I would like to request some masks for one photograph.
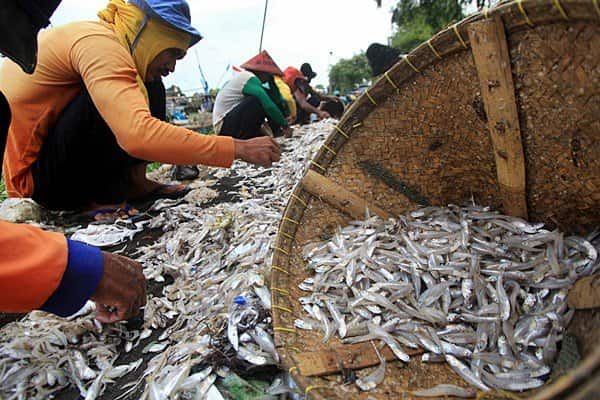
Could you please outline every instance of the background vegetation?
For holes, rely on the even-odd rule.
[[[413,49],[447,26],[464,18],[468,10],[470,12],[490,6],[497,0],[399,0],[391,11],[391,21],[394,26],[394,33],[389,39],[389,44],[404,53],[408,53]],[[336,64],[331,67],[329,77],[331,89],[345,93],[372,79],[371,72],[364,51],[362,51],[351,58],[339,60]]]

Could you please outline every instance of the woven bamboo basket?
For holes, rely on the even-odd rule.
[[[449,27],[415,49],[380,78],[346,112],[311,163],[311,167],[290,198],[278,231],[272,267],[273,319],[276,343],[282,356],[282,365],[291,373],[308,398],[379,399],[411,398],[410,391],[448,382],[466,387],[466,383],[444,364],[424,364],[415,356],[406,366],[390,361],[384,382],[371,392],[359,392],[355,385],[343,385],[342,369],[374,366],[378,361],[370,345],[342,345],[337,338],[323,345],[321,333],[294,329],[294,319],[304,315],[297,298],[303,295],[297,285],[310,274],[300,254],[305,245],[333,233],[336,228],[364,215],[365,206],[382,216],[397,215],[423,205],[461,204],[472,198],[480,205],[489,205],[508,214],[519,215],[571,233],[585,233],[600,223],[600,6],[598,0],[525,0],[505,3]],[[600,399],[600,312],[594,309],[577,312],[568,330],[576,336],[582,361],[564,377],[549,380],[543,388],[525,394],[481,393],[479,398]]]

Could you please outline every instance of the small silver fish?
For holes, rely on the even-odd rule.
[[[465,388],[454,385],[448,384],[440,384],[436,386],[428,389],[415,390],[411,392],[412,395],[418,397],[446,397],[446,396],[462,398],[475,398],[477,394],[477,391],[471,388]]]

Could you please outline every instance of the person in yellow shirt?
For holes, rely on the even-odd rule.
[[[288,109],[288,114],[286,118],[289,124],[293,124],[296,120],[297,116],[297,109],[296,102],[290,88],[285,82],[282,77],[278,76],[274,76],[274,81],[283,99],[287,105]]]
[[[125,202],[155,196],[168,196],[185,188],[164,186],[147,179],[145,175],[146,162],[153,161],[175,164],[200,164],[228,167],[235,158],[267,167],[281,156],[278,144],[269,137],[241,140],[223,136],[206,136],[164,122],[152,115],[150,106],[157,95],[156,83],[174,70],[177,61],[185,55],[188,48],[201,40],[201,35],[191,25],[188,4],[183,0],[111,0],[96,22],[77,22],[46,30],[39,35],[40,50],[37,69],[33,75],[27,75],[13,62],[5,61],[0,69],[0,90],[4,93],[13,112],[4,159],[4,171],[7,190],[10,197],[30,197],[47,208],[57,210],[88,210],[100,218],[112,218],[124,208]]]

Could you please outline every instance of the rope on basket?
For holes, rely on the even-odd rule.
[[[313,160],[311,160],[311,164],[319,168],[320,170],[325,171],[326,171],[326,168],[319,164]]]
[[[278,327],[274,326],[273,330],[276,332],[287,333],[293,334],[297,334],[297,332],[294,328],[284,327]]]
[[[370,94],[368,90],[366,90],[365,93],[367,97],[371,102],[373,105],[377,105],[377,104]]]
[[[286,238],[290,240],[293,240],[294,237],[291,235],[283,231],[280,231],[281,236],[282,235]]]
[[[347,139],[349,139],[349,135],[342,130],[338,125],[334,125],[334,127],[336,130],[338,132]]]
[[[285,274],[288,275],[289,275],[289,271],[285,269],[278,266],[272,266],[271,268],[275,270]]]
[[[526,22],[530,27],[534,27],[534,25],[528,16],[522,4],[522,0],[518,0],[517,2],[517,6],[519,10],[523,16]]]
[[[388,73],[388,71],[387,70],[384,74],[384,75],[388,82],[392,85],[395,90],[399,92],[399,88],[389,76]]]
[[[283,312],[290,313],[294,312],[289,308],[284,306],[278,305],[272,305],[272,309],[276,309],[281,311]]]
[[[463,39],[457,27],[457,23],[453,26],[453,30],[458,39],[461,44],[463,48],[467,49],[468,47],[466,43]]]
[[[271,290],[279,293],[284,296],[290,296],[290,292],[287,290],[281,288],[275,287],[271,287]]]
[[[593,0],[593,4],[597,14],[598,14],[599,18],[600,16],[600,8],[599,1],[597,0]]]
[[[412,63],[407,54],[407,56],[404,57],[404,59],[406,62],[415,72],[420,73],[421,71]],[[461,40],[462,42],[462,37]]]
[[[284,216],[283,221],[291,222],[290,223],[297,225],[299,224],[299,222],[290,218],[286,217],[285,218]]]
[[[279,251],[284,254],[288,256],[289,256],[289,252],[285,250],[280,247],[274,246],[273,249],[277,251]]]
[[[337,154],[334,150],[327,145],[325,144],[323,144],[323,148],[332,154],[335,155]]]
[[[554,5],[560,13],[563,18],[567,21],[569,20],[569,18],[561,4],[559,0],[553,0]]]
[[[431,42],[431,40],[430,38],[427,42],[428,45],[431,50],[436,57],[436,58],[440,59],[442,58],[438,51],[435,48]]]
[[[293,193],[291,195],[292,199],[293,198],[300,202],[304,207],[307,207],[307,202],[305,201],[301,198]]]

